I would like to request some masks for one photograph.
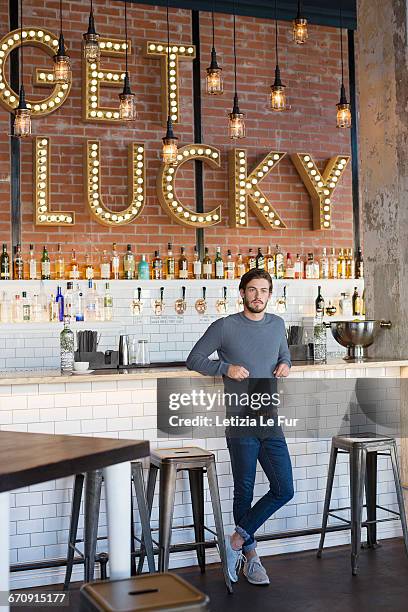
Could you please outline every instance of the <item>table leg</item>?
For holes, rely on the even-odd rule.
[[[109,572],[111,580],[130,577],[130,531],[131,509],[130,496],[131,492],[130,485],[131,473],[130,462],[112,465],[104,468],[104,472],[107,512],[108,538],[109,554]]]
[[[10,526],[9,509],[9,492],[4,492],[0,494],[0,547],[1,551],[0,558],[0,592],[9,592],[9,568],[10,564],[9,549]],[[9,610],[9,605],[0,605],[0,611],[5,612]]]

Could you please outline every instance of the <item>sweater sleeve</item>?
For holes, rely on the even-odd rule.
[[[223,318],[221,318],[212,323],[195,345],[191,351],[186,361],[186,365],[189,370],[193,370],[205,375],[213,376],[222,375],[226,375],[229,364],[219,359],[215,360],[208,359],[210,355],[222,347],[222,340]]]
[[[287,342],[285,326],[283,319],[282,322],[282,327],[283,327],[279,349],[278,363],[286,363],[290,368],[292,364],[291,363],[290,353]]]

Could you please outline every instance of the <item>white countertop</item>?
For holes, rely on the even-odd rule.
[[[199,373],[179,367],[140,368],[121,371],[113,370],[99,370],[89,373],[78,375],[66,375],[57,370],[30,370],[0,373],[0,385],[37,384],[42,384],[60,382],[68,383],[73,382],[86,382],[98,380],[121,380],[125,378],[131,380],[187,377],[185,378],[200,377]],[[371,359],[362,362],[356,361],[348,361],[341,359],[330,359],[324,364],[314,364],[310,362],[298,362],[292,366],[291,371],[292,376],[299,372],[349,369],[396,367],[408,367],[408,360],[386,359]]]

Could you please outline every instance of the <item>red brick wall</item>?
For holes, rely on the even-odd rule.
[[[159,246],[163,253],[169,240],[178,246],[185,243],[191,253],[195,242],[195,230],[177,225],[161,210],[156,193],[156,181],[163,133],[160,96],[161,83],[159,61],[143,58],[142,45],[147,38],[166,41],[165,8],[137,5],[129,7],[129,30],[133,48],[130,60],[131,85],[137,97],[138,117],[134,126],[84,123],[81,118],[81,37],[87,26],[88,2],[65,2],[64,34],[73,65],[73,84],[69,98],[59,110],[44,118],[32,122],[35,135],[48,135],[53,140],[51,195],[54,210],[74,210],[77,224],[71,228],[36,228],[33,223],[32,163],[31,142],[22,144],[22,240],[26,252],[29,241],[34,242],[38,251],[46,243],[52,252],[61,241],[67,252],[74,247],[82,255],[88,251],[98,254],[115,240],[122,248],[131,241],[137,253],[146,252],[150,254]],[[271,21],[239,17],[237,21],[237,39],[240,105],[246,114],[247,138],[237,144],[248,149],[248,170],[271,149],[292,153],[309,151],[322,169],[330,155],[350,153],[350,132],[335,129],[335,114],[339,91],[339,30],[310,25],[310,38],[306,46],[295,46],[291,39],[291,23],[279,23],[280,63],[291,111],[275,115],[268,107],[268,94],[274,71],[274,27]],[[260,226],[254,215],[250,212],[250,229],[238,230],[228,228],[227,153],[234,145],[227,136],[227,113],[231,110],[233,93],[232,16],[216,15],[217,50],[224,77],[225,91],[223,97],[207,97],[203,91],[203,134],[205,142],[221,149],[222,168],[215,171],[204,165],[205,206],[208,211],[218,203],[222,203],[223,223],[205,231],[206,243],[236,250],[278,243],[294,253],[327,246],[352,246],[351,171],[347,169],[334,196],[333,230],[323,232],[312,231],[310,199],[288,155],[261,185],[288,226],[286,230],[268,231]],[[145,141],[147,166],[147,202],[142,215],[136,223],[119,228],[108,228],[91,219],[84,196],[83,150],[86,138],[99,138],[103,146],[102,180],[104,201],[110,207],[124,208],[126,198],[127,170],[127,144],[133,141]],[[175,129],[181,145],[193,141],[192,90],[192,62],[180,61],[181,105],[182,123]],[[123,37],[123,3],[97,0],[94,4],[97,29],[104,36]],[[26,26],[43,27],[58,33],[57,0],[24,0]],[[43,97],[44,90],[32,90],[34,67],[52,67],[49,58],[38,49],[25,47],[27,94]],[[187,11],[171,9],[171,40],[175,43],[191,43],[191,14]],[[0,108],[0,144],[1,178],[9,176],[8,113]],[[201,13],[201,49],[202,83],[209,60],[211,39],[210,14]],[[179,194],[186,204],[192,204],[194,192],[193,165],[186,164],[180,171]],[[9,186],[2,182],[0,188],[1,221],[0,228],[2,239],[9,236]],[[1,2],[1,36],[5,35],[8,21],[7,2]],[[117,92],[104,89],[104,102],[117,101]],[[103,66],[119,67],[115,60],[104,58]]]

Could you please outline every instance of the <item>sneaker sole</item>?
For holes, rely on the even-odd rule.
[[[252,580],[246,575],[244,574],[245,577],[248,582],[253,585],[257,586],[261,586],[265,587],[270,585],[270,581],[266,582],[256,582]]]

